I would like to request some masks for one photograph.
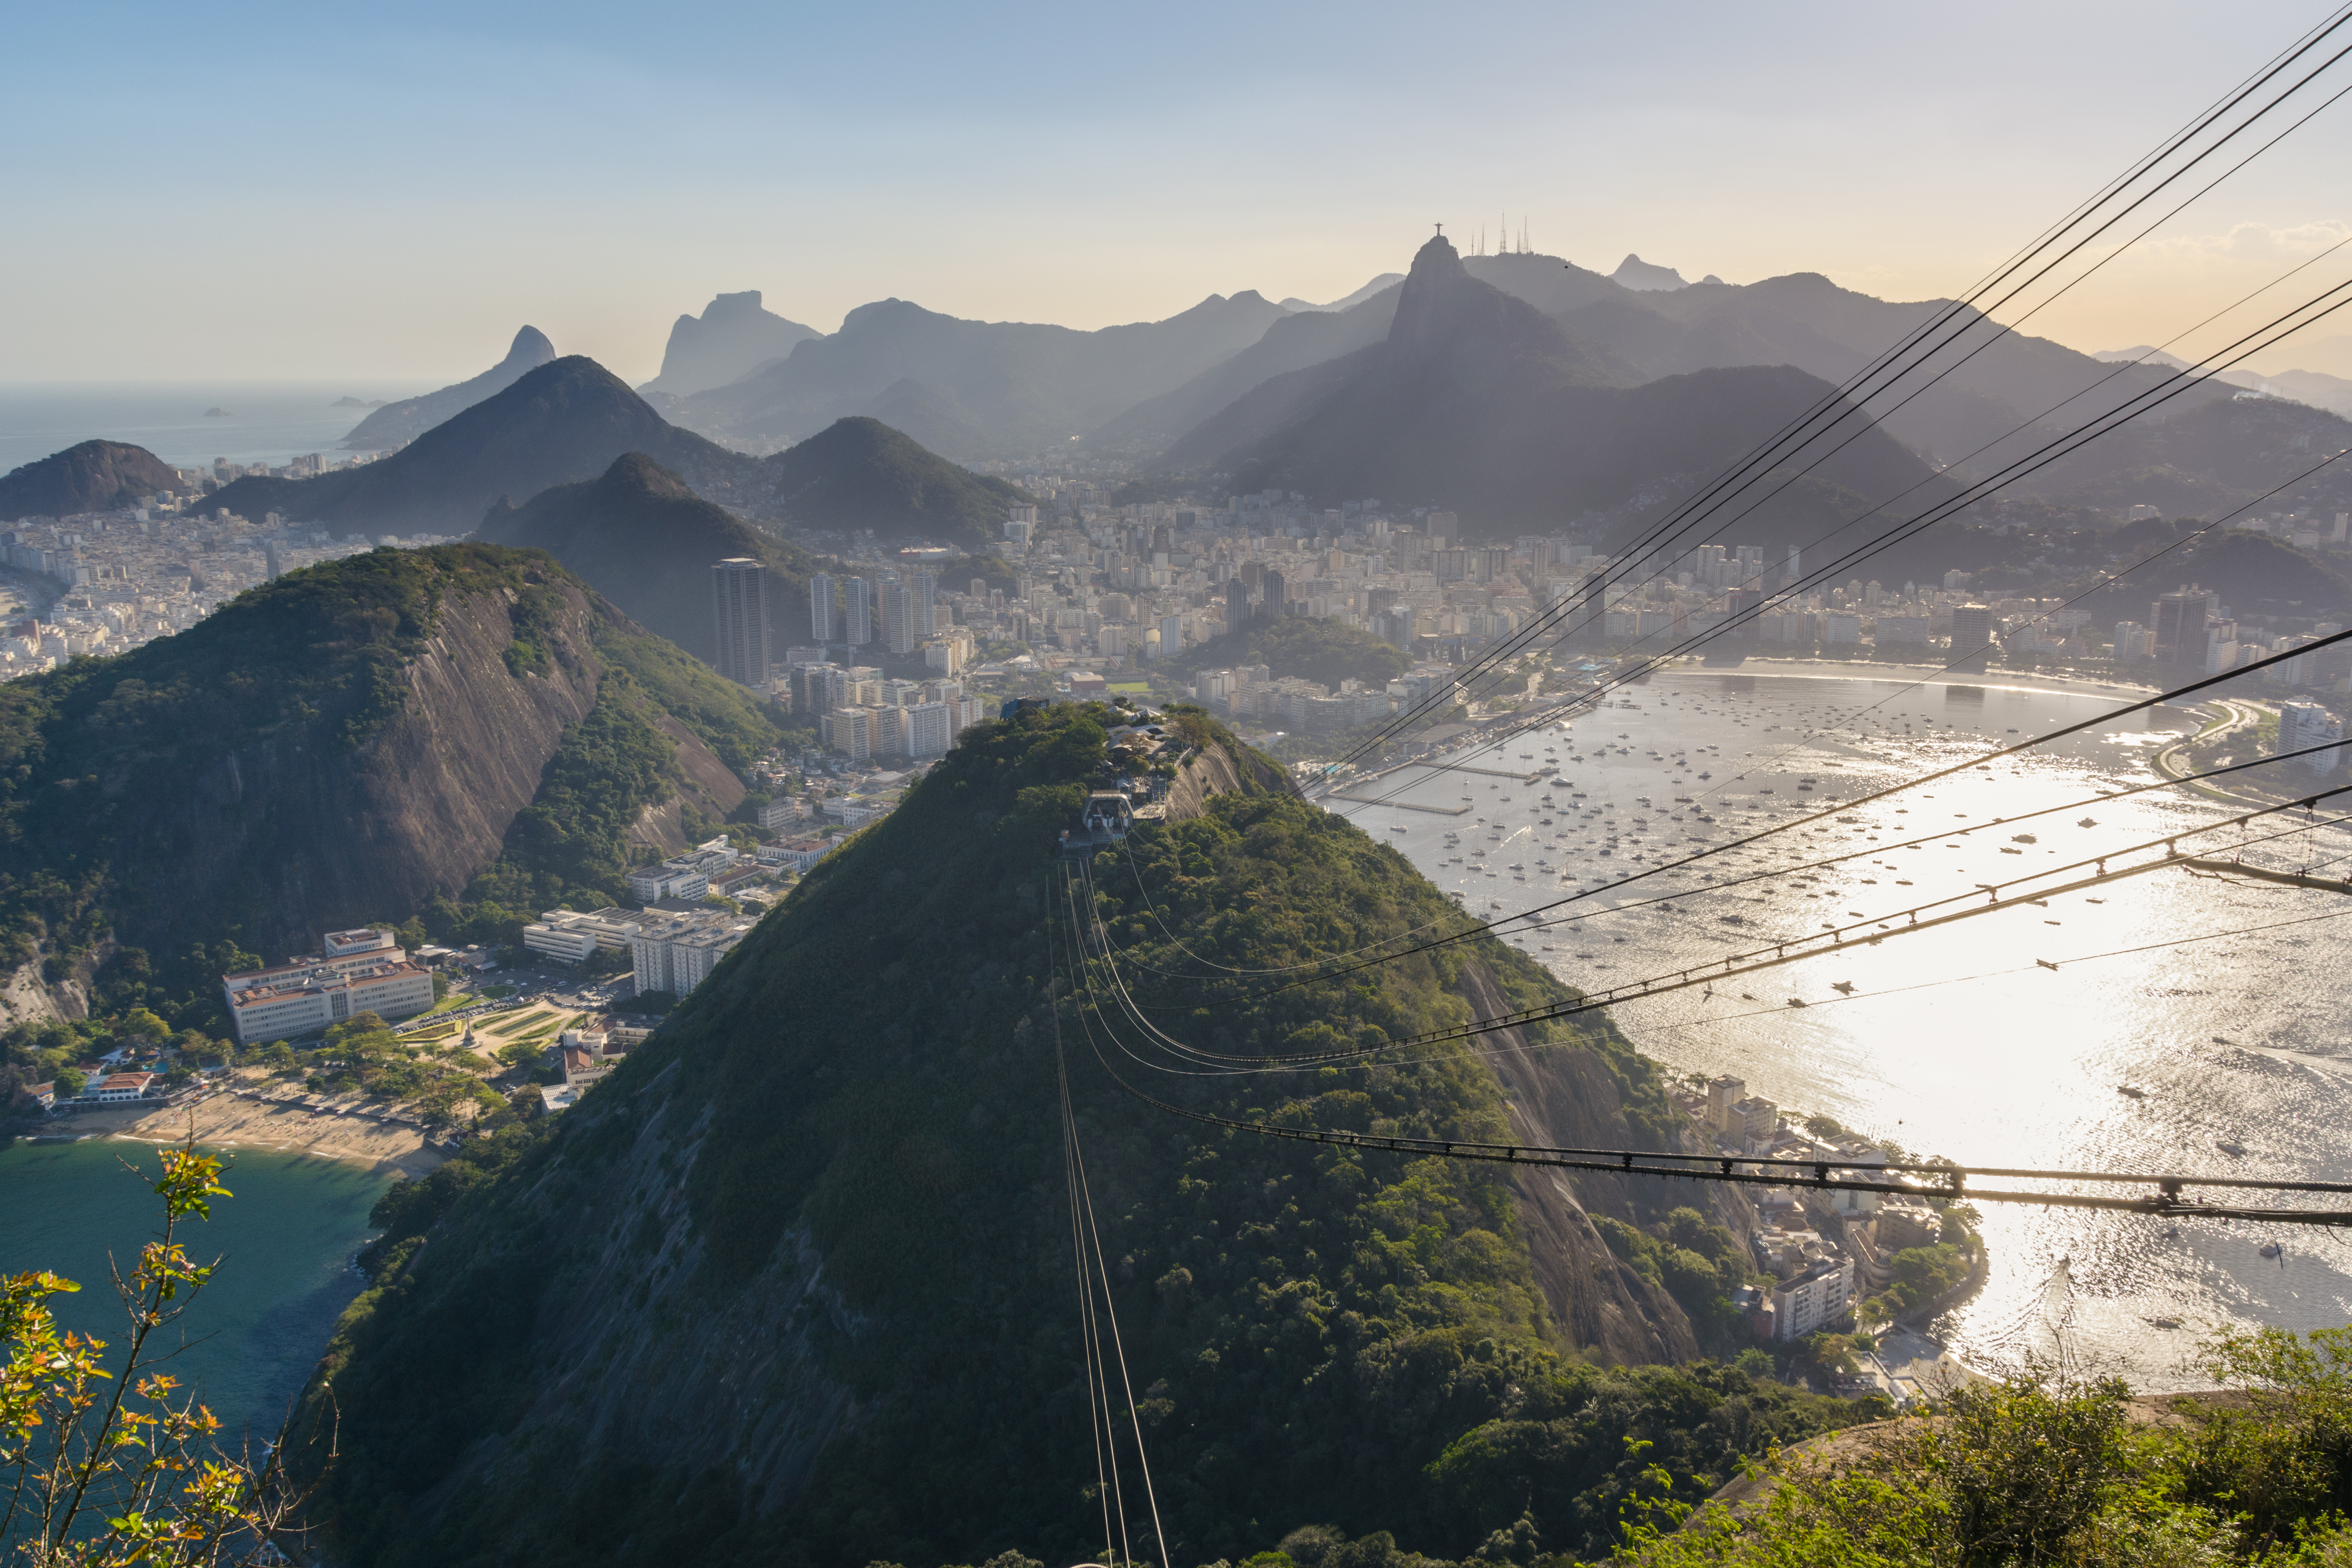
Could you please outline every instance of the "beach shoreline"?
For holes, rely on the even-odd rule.
[[[309,1155],[367,1166],[374,1173],[415,1178],[429,1172],[448,1158],[446,1152],[428,1142],[424,1129],[376,1120],[381,1112],[370,1107],[355,1116],[329,1109],[262,1100],[226,1087],[192,1102],[167,1106],[136,1104],[83,1110],[26,1136],[30,1142],[68,1142],[104,1138],[155,1145],[183,1143],[192,1135],[199,1145],[213,1149]],[[345,1110],[362,1110],[355,1100]]]

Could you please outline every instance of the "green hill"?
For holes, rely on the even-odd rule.
[[[0,478],[0,522],[33,516],[62,517],[70,514],[142,505],[157,491],[173,492],[184,489],[176,470],[141,447],[93,438],[16,468]]]
[[[508,917],[587,897],[606,903],[619,895],[632,835],[683,843],[686,826],[723,817],[744,795],[735,773],[775,737],[766,716],[739,689],[631,623],[547,555],[472,544],[418,551],[383,550],[291,574],[248,591],[191,629],[109,659],[78,659],[55,671],[0,685],[0,962],[12,968],[39,959],[47,980],[94,988],[109,1009],[147,1005],[173,1022],[214,1025],[218,973],[244,960],[314,950],[320,931],[425,912],[444,930],[478,916],[487,933],[510,932]]]
[[[359,1568],[425,1563],[974,1563],[1014,1549],[1059,1563],[1101,1550],[1055,1086],[1062,1050],[1169,1542],[1134,1542],[1153,1562],[1238,1561],[1307,1524],[1366,1537],[1353,1563],[1390,1568],[1397,1539],[1453,1558],[1517,1529],[1564,1550],[1605,1538],[1642,1466],[1622,1439],[1638,1433],[1686,1484],[1727,1479],[1738,1457],[1852,1417],[1855,1409],[1721,1369],[1604,1368],[1690,1358],[1738,1266],[1737,1244],[1668,1191],[1637,1191],[1609,1176],[1517,1184],[1495,1168],[1361,1153],[1223,1132],[1152,1111],[1111,1081],[1106,1061],[1186,1107],[1256,1120],[1599,1143],[1665,1138],[1675,1119],[1654,1071],[1603,1022],[1370,1070],[1196,1077],[1150,1072],[1115,1015],[1073,1000],[1054,953],[1070,928],[1053,844],[1106,765],[1105,710],[1062,705],[980,725],[885,818],[821,866],[610,1079],[559,1121],[502,1134],[382,1205],[374,1283],[344,1318],[309,1408],[339,1434],[318,1510],[336,1555]],[[1097,900],[1129,984],[1160,1026],[1206,1050],[1245,1056],[1381,1039],[1565,989],[1526,958],[1488,939],[1320,987],[1276,994],[1247,973],[1459,917],[1398,854],[1298,799],[1201,716],[1179,713],[1176,728],[1202,748],[1171,795],[1187,803],[1221,777],[1224,793],[1135,844],[1153,913],[1122,853],[1096,858]],[[1596,1224],[1653,1225],[1719,1258],[1659,1242],[1646,1268],[1615,1257]]]
[[[789,525],[828,531],[871,531],[885,540],[924,540],[982,547],[1000,539],[1009,505],[1031,501],[1027,493],[1004,480],[979,476],[925,449],[914,440],[872,417],[841,417],[819,433],[761,462],[761,483],[769,506]]]
[[[546,550],[627,615],[664,638],[708,661],[715,657],[710,565],[722,559],[747,557],[760,560],[769,568],[772,634],[776,652],[808,637],[807,580],[815,568],[813,557],[700,498],[677,476],[643,453],[628,453],[595,479],[550,488],[518,508],[502,500],[483,517],[478,537],[491,542]]]

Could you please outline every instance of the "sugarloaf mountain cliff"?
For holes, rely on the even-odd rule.
[[[1179,1107],[1253,1121],[1625,1147],[1675,1136],[1659,1076],[1599,1017],[1320,1070],[1225,1073],[1207,1067],[1383,1041],[1568,992],[1529,959],[1483,935],[1328,984],[1283,989],[1267,973],[1413,931],[1463,930],[1464,915],[1392,849],[1309,805],[1199,711],[1177,710],[1153,738],[1098,706],[1055,705],[980,724],[885,817],[820,865],[607,1080],[560,1120],[506,1130],[383,1203],[373,1283],[346,1316],[310,1395],[310,1435],[336,1434],[314,1512],[333,1554],[358,1568],[470,1561],[725,1565],[981,1563],[1009,1550],[1063,1563],[1103,1550],[1056,1077],[1064,1066],[1166,1540],[1134,1539],[1139,1560],[1181,1564],[1245,1558],[1300,1525],[1336,1523],[1386,1568],[1400,1548],[1463,1558],[1500,1531],[1573,1550],[1613,1531],[1616,1500],[1640,1473],[1627,1434],[1666,1438],[1654,1458],[1690,1481],[1728,1474],[1738,1453],[1817,1428],[1835,1405],[1722,1369],[1667,1370],[1717,1335],[1739,1245],[1681,1191],[1283,1142],[1181,1120],[1127,1092],[1119,1077]],[[1175,816],[1085,862],[1055,852],[1087,797],[1164,746]],[[1120,983],[1156,1026],[1204,1057],[1175,1057],[1112,999]]]

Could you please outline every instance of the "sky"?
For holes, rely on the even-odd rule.
[[[1214,291],[1334,299],[1406,262],[1437,220],[1465,242],[1523,224],[1535,247],[1607,272],[1626,254],[1735,282],[1805,270],[1885,299],[1955,293],[2319,19],[2313,4],[1982,0],[1965,8],[1820,4],[1118,5],[441,4],[163,5],[32,6],[13,15],[0,67],[8,240],[0,249],[0,381],[459,378],[491,364],[525,321],[635,382],[656,374],[670,322],[721,291],[761,289],[771,310],[825,331],[858,303],[895,296],[959,316],[1092,326],[1169,316]],[[2352,232],[2342,173],[2352,129],[2347,99],[2027,326],[2086,351],[2157,342]]]

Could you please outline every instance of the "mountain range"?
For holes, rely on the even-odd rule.
[[[1214,295],[1169,320],[1083,331],[1052,325],[962,321],[894,298],[851,310],[837,333],[800,342],[783,358],[736,381],[681,398],[676,416],[690,427],[734,441],[796,441],[846,416],[871,416],[898,427],[927,447],[959,460],[1063,441],[1099,422],[1102,414],[1171,389],[1252,344],[1287,312],[1251,290],[1229,298]]]
[[[1268,381],[1185,436],[1164,457],[1171,466],[1220,472],[1237,489],[1285,488],[1316,495],[1378,495],[1393,504],[1454,504],[1473,526],[1492,533],[1502,525],[1554,527],[1621,511],[1629,521],[1664,482],[1694,483],[1833,391],[1817,379],[1784,366],[1713,370],[1648,380],[1619,356],[1589,347],[1557,317],[1475,276],[1447,239],[1433,237],[1418,252],[1382,340],[1350,354]],[[1863,510],[1857,498],[1938,484],[1924,462],[1882,432],[1867,431],[1725,535],[1728,542],[1784,538],[1790,528],[1842,521]]]
[[[60,517],[85,512],[142,505],[155,493],[177,493],[184,488],[176,470],[142,447],[93,438],[0,475],[0,522],[33,516]]]
[[[1250,445],[1303,413],[1351,372],[1327,368],[1388,340],[1405,281],[1387,273],[1338,301],[1268,303],[1254,292],[1215,298],[1170,321],[1084,333],[1029,324],[961,321],[895,300],[859,309],[836,333],[799,342],[785,359],[666,406],[680,423],[735,440],[770,440],[849,414],[868,414],[955,458],[1026,455],[1076,435],[1091,449],[1183,472],[1238,472]],[[1734,287],[1710,276],[1696,283],[1631,254],[1609,276],[1530,251],[1455,258],[1463,272],[1553,319],[1528,341],[1556,355],[1561,332],[1584,361],[1615,366],[1608,378],[1625,385],[1708,371],[1786,366],[1836,387],[1948,309],[1944,301],[1885,302],[1802,273]],[[2169,373],[2163,364],[2114,365],[1961,310],[1951,312],[1925,366],[1891,387],[1871,383],[1864,406],[1926,463],[1968,479],[2000,471],[2067,426],[2161,387]],[[1469,502],[1445,467],[1421,467],[1388,452],[1370,468],[1326,461],[1307,469],[1323,500],[1377,494]],[[1516,477],[1488,470],[1478,495],[1508,510],[1554,481],[1539,465]],[[2205,385],[2167,405],[2174,415],[2229,394]],[[1465,516],[1467,528],[1515,529],[1522,518]],[[2315,383],[2276,387],[2324,402],[2331,388]]]
[[[569,355],[530,372],[507,389],[467,408],[398,451],[361,467],[303,479],[242,477],[210,498],[211,504],[257,519],[270,512],[370,532],[468,534],[499,501],[518,505],[547,489],[597,479],[625,455],[640,454],[708,500],[810,530],[845,532],[871,530],[886,539],[930,539],[978,545],[997,538],[1007,506],[1028,498],[1005,481],[975,476],[870,419],[845,419],[801,446],[758,459],[669,425],[645,399],[591,359]]]
[[[219,490],[212,504],[257,519],[270,511],[372,532],[467,534],[499,498],[530,497],[551,486],[593,478],[625,452],[643,452],[709,490],[721,490],[750,469],[751,460],[667,423],[626,384],[585,356],[568,356],[531,369],[500,391],[454,414],[398,450],[372,463],[304,479],[243,477]]]
[[[381,449],[399,447],[475,405],[511,386],[526,374],[557,358],[551,341],[537,329],[527,325],[518,331],[505,357],[492,368],[466,381],[415,397],[387,404],[369,413],[341,444],[347,449]]]

